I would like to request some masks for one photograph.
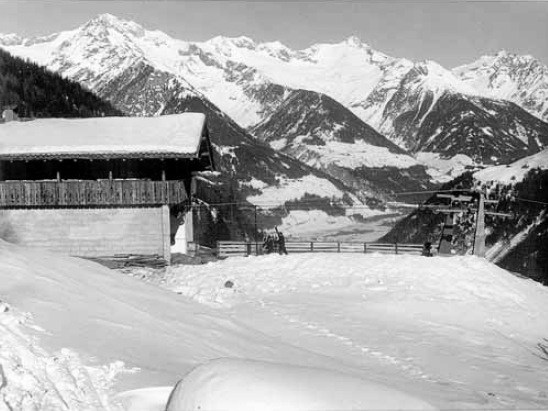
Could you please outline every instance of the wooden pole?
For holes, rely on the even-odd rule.
[[[258,240],[257,221],[257,207],[255,204],[254,209],[254,239],[255,241],[256,255],[259,255],[258,248]]]
[[[484,200],[484,196],[481,192],[479,196],[479,201],[478,210],[476,216],[476,227],[474,241],[474,250],[473,255],[484,258],[485,256],[485,236],[486,238],[485,229],[485,219]]]

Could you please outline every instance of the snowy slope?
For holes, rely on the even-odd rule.
[[[86,364],[93,358],[101,363],[122,360],[128,368],[139,367],[132,373],[119,375],[115,390],[132,390],[118,396],[128,410],[163,409],[171,386],[198,365],[219,357],[259,360],[322,369],[398,390],[442,409],[540,409],[548,407],[546,366],[537,347],[548,334],[544,313],[548,298],[548,290],[536,283],[519,278],[484,261],[474,258],[432,258],[367,254],[313,254],[236,258],[200,266],[181,266],[159,271],[141,268],[124,273],[111,271],[85,261],[22,249],[2,243],[0,250],[0,293],[9,304],[33,315],[35,324],[47,330],[39,337],[46,349],[72,348]],[[244,366],[233,368],[243,378],[253,378]],[[215,392],[203,393],[201,398],[216,400]],[[15,346],[9,345],[8,358],[14,358]],[[228,279],[234,282],[232,289],[223,286]]]
[[[475,173],[474,174],[474,179],[483,182],[481,183],[494,182],[498,182],[504,184],[514,184],[523,180],[526,174],[532,169],[538,168],[544,170],[548,169],[548,149],[544,150],[531,156],[526,157],[508,165],[489,167]]]
[[[172,385],[193,366],[209,359],[225,356],[277,360],[288,360],[302,364],[323,363],[313,354],[291,346],[251,329],[237,320],[169,292],[154,287],[84,260],[53,255],[30,249],[24,249],[0,242],[0,293],[4,301],[22,311],[31,313],[36,325],[47,331],[39,336],[43,347],[49,351],[58,351],[64,348],[76,351],[86,364],[92,360],[106,363],[122,361],[127,368],[137,370],[119,376],[115,390],[138,388],[150,385]]]

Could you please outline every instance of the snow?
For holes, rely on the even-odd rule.
[[[84,362],[95,361],[101,364],[122,362],[126,368],[136,372],[124,373],[115,383],[114,390],[121,391],[141,388],[153,385],[172,385],[189,369],[201,362],[222,356],[294,361],[298,363],[313,360],[314,356],[242,325],[225,314],[212,311],[189,300],[85,260],[65,257],[13,246],[0,242],[0,294],[4,301],[24,312],[32,313],[35,323],[46,331],[40,337],[42,346],[47,350],[55,352],[65,348],[76,350]]]
[[[445,257],[393,256],[374,254],[304,254],[286,256],[238,257],[202,266],[172,267],[161,273],[139,268],[131,274],[222,312],[229,312],[249,327],[329,358],[338,358],[338,367],[322,365],[321,367],[367,379],[408,393],[443,409],[545,408],[548,404],[546,388],[548,381],[544,361],[536,356],[536,346],[548,333],[544,312],[548,297],[548,290],[537,283],[519,278],[483,260],[473,257]],[[233,288],[222,287],[228,279],[235,283]]]
[[[172,386],[168,386],[164,387],[151,387],[134,390],[126,391],[119,394],[114,397],[113,402],[120,405],[124,410],[139,411],[165,411],[167,400],[174,387]]]
[[[94,263],[0,243],[0,296],[13,310],[0,314],[2,331],[16,312],[32,314],[34,329],[26,328],[23,339],[13,340],[14,333],[0,332],[2,365],[9,375],[7,388],[0,388],[0,405],[7,395],[19,395],[23,391],[36,394],[35,385],[51,384],[79,395],[82,403],[69,409],[101,409],[96,400],[117,391],[107,399],[120,403],[126,411],[164,410],[172,386],[187,376],[221,372],[218,364],[226,364],[230,379],[218,382],[236,392],[249,388],[236,383],[258,384],[256,366],[275,382],[275,388],[298,396],[295,384],[284,384],[301,375],[303,395],[329,378],[343,392],[364,379],[364,388],[342,398],[335,389],[319,391],[316,398],[334,409],[348,406],[350,398],[361,407],[367,387],[376,387],[370,393],[384,397],[382,385],[398,392],[389,398],[415,397],[440,409],[545,409],[548,405],[548,373],[536,345],[548,336],[545,308],[548,303],[548,289],[532,281],[519,278],[485,261],[471,256],[450,258],[370,254],[295,254],[287,256],[237,257],[203,265],[175,266],[160,270],[141,268],[111,271]],[[49,367],[47,376],[39,372],[46,360],[73,370],[92,370],[90,380],[67,379]],[[220,401],[219,391],[207,391],[201,386],[195,389],[184,388],[191,398],[214,405]],[[17,359],[21,348],[36,347],[38,335],[41,360],[26,362]],[[245,400],[257,398],[249,393],[225,405],[227,410],[240,407]],[[28,386],[20,365],[31,368],[34,382]],[[38,409],[39,396],[25,397]],[[233,288],[223,287],[227,279],[235,283]],[[301,401],[291,405],[310,404],[308,397]],[[410,409],[408,401],[395,408]],[[52,360],[48,352],[61,352]],[[218,380],[206,379],[210,387]],[[282,364],[270,367],[262,362]],[[223,357],[230,360],[209,362]]]
[[[270,186],[263,188],[261,194],[247,197],[247,201],[263,208],[273,208],[278,207],[287,202],[301,199],[307,194],[330,198],[342,198],[344,193],[328,180],[319,178],[313,175],[308,175],[301,178],[293,179],[280,178],[277,186]]]
[[[19,155],[63,155],[108,154],[123,155],[141,153],[195,155],[198,151],[205,122],[205,115],[201,113],[184,113],[173,115],[143,118],[132,117],[114,117],[75,119],[41,119],[25,122],[14,121],[0,125],[0,155],[14,156]]]
[[[449,178],[455,178],[467,170],[467,167],[473,166],[475,163],[469,156],[462,154],[458,154],[450,158],[444,158],[440,153],[428,152],[418,152],[415,156],[418,162],[425,165],[430,169],[434,169],[441,173],[442,177],[445,176],[447,182]],[[443,181],[443,178],[436,178],[440,181]],[[432,177],[438,177],[437,175]]]
[[[547,108],[546,87],[548,80],[548,67],[529,55],[516,55],[503,50],[493,55],[483,56],[474,62],[452,69],[453,73],[464,83],[475,89],[477,93],[487,97],[511,101],[521,106],[532,114],[546,121]]]
[[[250,181],[240,181],[241,185],[250,187],[257,190],[262,190],[269,186],[268,185],[268,184],[261,180],[257,179],[253,177]]]
[[[489,167],[475,173],[473,178],[486,184],[488,181],[494,181],[505,184],[514,184],[521,181],[530,170],[535,168],[548,169],[548,149],[544,150],[531,156],[526,157],[508,165],[495,166]]]
[[[312,367],[299,367],[292,365],[257,361],[230,359],[220,359],[208,363],[197,368],[190,373],[174,388],[165,411],[193,410],[200,409],[212,411],[253,411],[259,409],[265,411],[299,411],[303,410],[320,411],[340,409],[345,410],[393,410],[399,408],[404,404],[408,409],[421,410],[434,408],[422,401],[393,389],[366,380],[341,373]]]
[[[517,246],[523,241],[524,241],[533,229],[541,223],[545,216],[545,213],[541,213],[537,218],[537,219],[523,229],[511,238],[510,240],[503,238],[498,241],[494,245],[490,247],[486,254],[486,258],[491,262],[496,263],[500,261]]]
[[[355,206],[345,209],[345,216],[336,216],[330,215],[321,210],[291,210],[282,218],[282,222],[279,227],[288,237],[307,238],[317,236],[321,236],[327,232],[332,232],[335,230],[343,230],[356,225],[356,221],[350,216],[355,215],[359,215],[365,218],[384,214],[382,211],[371,209],[366,206]]]
[[[323,145],[311,145],[307,146],[307,150],[319,154],[318,163],[327,165],[332,164],[342,167],[351,169],[362,168],[362,167],[371,168],[396,167],[401,169],[415,166],[419,164],[411,155],[393,153],[387,148],[368,144],[360,140],[351,144],[333,141],[328,141]]]
[[[33,323],[32,316],[27,313],[22,313],[5,303],[0,303],[0,410],[35,411],[38,403],[40,411],[80,410],[85,411],[100,410],[113,410],[109,401],[110,389],[118,373],[123,371],[123,364],[116,362],[106,366],[86,366],[75,352],[65,348],[53,353],[49,352],[42,347],[37,336],[45,332]]]

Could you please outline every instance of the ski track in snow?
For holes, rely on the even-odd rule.
[[[274,304],[261,300],[255,301],[251,300],[247,302],[256,305],[266,310],[272,315],[311,333],[315,336],[320,337],[325,337],[335,341],[360,355],[366,356],[398,368],[403,372],[415,378],[420,378],[432,382],[438,382],[438,380],[425,373],[420,367],[410,361],[410,358],[400,359],[385,353],[378,349],[372,348],[358,342],[347,336],[335,332],[331,330],[323,324],[312,321],[301,320],[298,316],[291,314],[283,313],[280,306],[278,309]]]

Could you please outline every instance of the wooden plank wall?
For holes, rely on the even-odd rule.
[[[183,181],[112,180],[80,180],[78,181],[18,181],[0,182],[0,208],[27,207],[62,206],[149,205],[172,204],[180,204],[188,199]]]

